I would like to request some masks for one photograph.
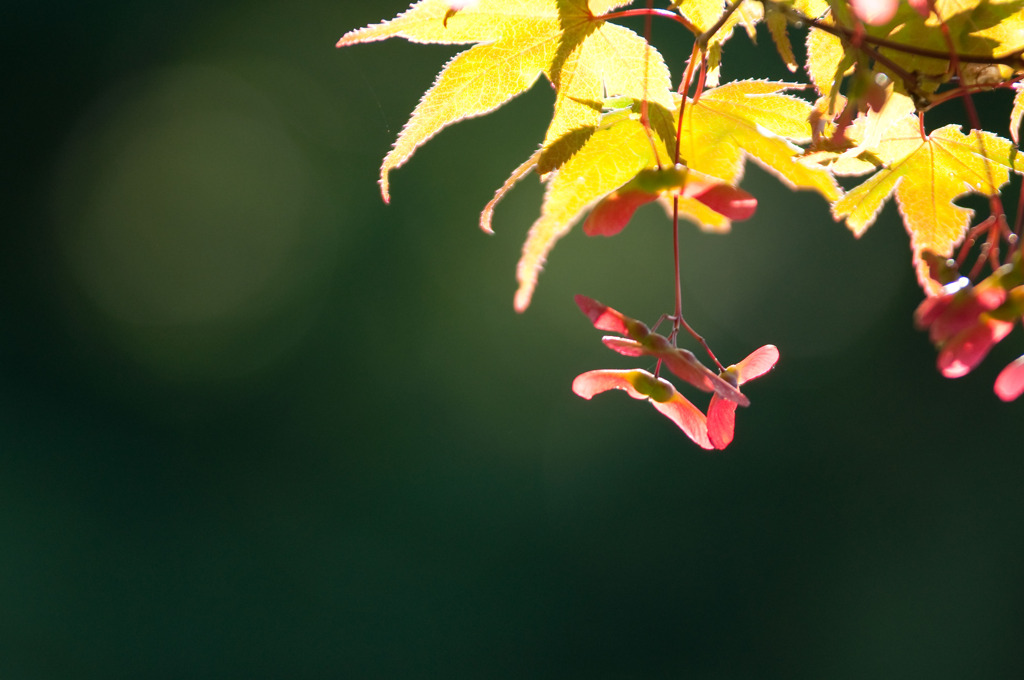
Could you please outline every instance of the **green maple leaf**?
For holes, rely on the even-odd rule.
[[[933,291],[937,284],[928,276],[928,268],[922,256],[925,250],[947,258],[963,237],[974,212],[953,202],[958,197],[971,192],[994,197],[1009,180],[1009,171],[1024,172],[1024,163],[1010,142],[991,133],[975,130],[966,136],[954,125],[939,128],[922,140],[917,116],[908,116],[892,127],[877,146],[863,153],[884,167],[833,204],[832,211],[836,219],[843,219],[856,236],[860,236],[873,223],[884,204],[893,194],[909,235],[919,281],[926,290]],[[846,166],[852,174],[864,171],[862,162]],[[840,165],[835,170],[841,173],[844,167]]]
[[[600,20],[600,15],[630,2],[621,0],[483,0],[455,12],[446,0],[421,0],[393,20],[349,32],[339,40],[338,47],[399,37],[418,43],[478,44],[455,56],[443,69],[432,87],[426,92],[382,164],[380,184],[385,201],[389,200],[388,172],[405,163],[419,146],[450,124],[494,110],[533,85],[543,73],[556,88],[555,111],[544,142],[545,148],[577,129],[598,125],[602,116],[600,101],[607,96],[624,95],[661,104],[666,110],[672,107],[670,74],[660,54],[631,30]]]
[[[831,174],[822,168],[802,162],[797,156],[803,152],[794,142],[808,141],[811,137],[809,118],[811,107],[806,101],[780,93],[795,85],[778,82],[748,80],[732,82],[703,93],[695,104],[688,99],[685,109],[680,142],[681,157],[690,168],[734,185],[742,178],[746,158],[751,157],[790,187],[815,190],[831,202],[839,197],[840,192]],[[691,199],[680,200],[681,211],[702,226],[715,230],[726,230],[729,225],[728,220]]]

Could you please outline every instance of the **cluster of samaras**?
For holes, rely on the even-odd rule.
[[[1024,102],[1024,0],[735,0],[683,0],[665,8],[622,0],[420,0],[394,19],[350,32],[340,39],[339,46],[400,37],[419,43],[474,44],[445,65],[383,161],[380,183],[385,200],[389,200],[389,174],[445,126],[498,108],[545,76],[555,91],[554,113],[541,145],[506,181],[482,213],[480,227],[489,232],[494,205],[522,178],[535,172],[547,185],[540,216],[530,228],[517,269],[516,310],[528,308],[540,272],[554,244],[585,215],[584,232],[608,236],[622,231],[639,205],[658,200],[671,213],[676,238],[680,216],[710,231],[727,232],[731,222],[752,216],[757,199],[738,188],[748,157],[792,188],[815,191],[831,204],[832,214],[860,236],[893,194],[907,230],[918,278],[930,301],[968,295],[983,269],[1019,268],[1020,217],[1010,226],[999,193],[1024,164],[1016,146]],[[614,331],[626,336],[608,346],[658,358],[654,376],[643,371],[591,372],[577,378],[573,389],[584,398],[613,387],[650,400],[702,446],[720,449],[731,440],[733,408],[748,403],[738,384],[769,369],[779,354],[769,345],[736,366],[690,380],[668,362],[682,321],[678,299],[672,334],[637,337],[627,330],[631,319],[591,301],[579,303],[591,318],[621,319]],[[789,39],[790,28],[806,29],[808,85],[751,79],[719,83],[723,44],[739,26],[752,35],[763,21],[789,70],[799,69]],[[613,22],[625,16],[675,22],[693,41],[692,54],[677,84],[659,52],[644,37]],[[1009,118],[1010,140],[980,128],[971,95],[1000,88],[1015,91]],[[707,415],[694,408],[656,374],[663,364],[680,378],[715,394]],[[929,131],[925,123],[928,110],[953,99],[966,104],[967,133],[952,125]],[[988,197],[992,214],[972,229],[973,212],[953,200],[971,191]],[[864,180],[844,193],[835,177],[863,176]],[[975,243],[983,244],[976,263],[968,267],[968,252]],[[1023,378],[999,396],[1017,396],[1024,388]],[[943,287],[950,275],[962,282],[955,293]],[[814,101],[789,93],[814,87]],[[942,278],[934,262],[945,260]]]

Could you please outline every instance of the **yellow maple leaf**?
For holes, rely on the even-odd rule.
[[[1019,134],[1022,118],[1024,115],[1024,88],[1018,83],[1010,117],[1010,134],[1014,142],[1020,144]]]
[[[840,38],[820,29],[811,28],[806,35],[806,48],[807,56],[805,67],[812,82],[823,98],[831,98],[844,76],[853,71],[853,59],[847,52]],[[821,21],[830,25],[834,23],[830,14]]]
[[[954,35],[959,37],[954,46],[968,54],[1001,57],[1017,52],[1024,47],[1024,4],[1019,0],[938,0],[937,5],[941,16],[947,20]]]
[[[559,239],[565,236],[586,210],[598,201],[636,177],[642,170],[657,166],[659,161],[655,154],[656,147],[661,161],[665,162],[669,156],[664,144],[659,138],[650,136],[649,132],[635,115],[594,131],[580,149],[550,175],[540,217],[531,227],[517,267],[518,288],[514,300],[515,311],[522,312],[529,306],[538,276],[549,253]]]
[[[731,185],[737,184],[743,175],[745,158],[750,156],[792,188],[815,189],[831,202],[841,194],[831,174],[820,166],[804,163],[797,157],[802,151],[793,141],[808,141],[811,136],[809,121],[810,105],[805,101],[780,93],[791,84],[765,81],[738,81],[704,92],[696,104],[689,100],[684,112],[680,150],[682,159],[689,169]],[[671,129],[656,134],[645,128],[634,111],[628,119],[597,128],[550,178],[541,216],[531,227],[516,273],[519,283],[514,306],[520,312],[528,306],[541,268],[555,243],[568,232],[588,208],[647,169],[672,164],[673,155],[667,150],[674,138]],[[728,229],[730,220],[695,198],[676,196],[682,214],[706,229],[721,231]],[[522,165],[495,197],[497,201],[525,171]],[[673,198],[661,199],[670,206]],[[493,201],[485,212],[489,218]]]
[[[954,52],[960,55],[960,71],[966,84],[992,84],[1006,81],[1014,75],[1014,69],[1005,64],[986,63],[985,59],[1001,59],[1020,52],[1024,47],[1024,2],[1020,0],[935,0],[934,11],[923,17],[907,3],[900,3],[894,17],[887,23],[854,28],[850,22],[839,22],[851,34],[863,29],[868,36],[912,47],[910,51],[879,46],[879,52],[904,72],[914,76],[913,89],[925,94],[933,92],[954,75],[948,56],[950,48],[941,26],[946,24]],[[827,96],[852,64],[855,53],[847,51],[841,39],[813,27],[807,38],[807,69],[820,92]],[[899,91],[906,93],[906,83],[895,77]],[[828,17],[826,23],[833,24],[836,17]],[[973,63],[967,56],[981,58]]]
[[[730,14],[722,25],[707,41],[707,65],[708,69],[706,80],[707,86],[714,87],[719,83],[721,64],[722,46],[732,35],[736,26],[742,23],[750,39],[756,42],[756,25],[762,20],[764,13],[760,3],[745,3],[741,0],[736,0],[739,5]],[[727,10],[725,2],[721,0],[674,0],[673,4],[682,16],[687,19],[694,28],[705,33],[711,30]]]
[[[954,50],[961,55],[1000,58],[1024,48],[1024,4],[1019,0],[936,0],[933,12],[924,18],[907,5],[901,3],[900,8],[893,20],[886,25],[868,28],[868,34],[940,53],[948,53],[949,48],[940,26],[943,22],[947,26]],[[885,54],[907,72],[922,75],[928,79],[920,84],[923,90],[931,91],[952,76],[948,58],[939,59],[903,51],[889,50]],[[965,80],[972,82],[983,80],[994,82],[1011,77],[1013,70],[1008,67],[991,65],[975,73],[962,67]]]
[[[792,142],[808,141],[811,137],[809,118],[811,107],[807,102],[781,93],[794,85],[780,82],[748,80],[732,82],[703,93],[696,104],[688,100],[685,108],[680,143],[681,159],[692,169],[736,186],[742,177],[746,157],[752,158],[791,188],[813,189],[830,201],[837,199],[840,192],[830,173],[821,167],[802,162],[797,156],[803,151]],[[680,210],[704,228],[721,231],[729,228],[728,220],[691,199],[681,199]]]
[[[672,104],[670,74],[660,54],[629,29],[602,21],[599,16],[630,1],[618,0],[481,0],[454,12],[448,0],[421,0],[395,19],[349,32],[338,41],[338,47],[399,37],[418,43],[478,44],[452,58],[423,97],[382,164],[380,184],[385,201],[389,200],[388,173],[406,162],[417,148],[445,127],[463,119],[491,112],[531,86],[543,72],[556,88],[555,111],[543,145],[548,146],[577,129],[599,124],[603,97],[623,95],[658,103],[668,109]]]
[[[1024,163],[1010,142],[991,133],[975,130],[965,136],[956,125],[944,126],[922,139],[917,116],[908,116],[893,126],[876,147],[867,152],[884,167],[833,204],[832,213],[836,219],[845,219],[849,227],[858,238],[875,220],[886,200],[895,193],[898,208],[911,239],[911,246],[920,284],[926,291],[933,292],[938,285],[928,276],[928,268],[921,255],[925,250],[947,258],[962,239],[974,212],[953,202],[958,197],[971,192],[993,197],[1009,179],[1009,171],[1024,172]]]
[[[828,8],[828,3],[824,0],[790,0],[786,2],[772,3],[765,3],[765,21],[780,56],[790,71],[795,72],[799,67],[788,36],[789,22],[785,13],[783,7],[797,11],[807,17],[816,18],[823,14]]]

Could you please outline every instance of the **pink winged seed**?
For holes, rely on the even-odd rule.
[[[995,382],[994,387],[995,394],[1002,400],[1008,402],[1017,399],[1024,391],[1024,356],[1022,356],[1012,362],[1001,371]]]
[[[575,302],[596,328],[629,336],[632,340],[610,337],[602,338],[603,343],[614,351],[627,356],[651,356],[664,361],[667,368],[678,377],[701,390],[718,394],[723,398],[745,406],[749,406],[749,400],[730,384],[699,362],[691,352],[673,347],[664,336],[649,332],[646,325],[584,295],[575,295]]]
[[[725,449],[734,439],[736,403],[720,398],[717,394],[712,396],[708,411],[707,419],[709,438],[716,449]],[[774,345],[765,345],[753,352],[730,370],[736,372],[738,386],[759,377],[773,369],[779,358],[779,350]]]
[[[780,356],[779,351],[774,345],[766,345],[757,349],[735,366],[739,373],[738,384],[740,385],[763,375],[774,368]]]
[[[621,232],[627,225],[638,208],[659,198],[660,194],[635,189],[615,191],[601,201],[591,212],[583,226],[584,233],[589,236],[613,236]],[[690,177],[682,191],[677,193],[682,197],[695,199],[711,209],[734,221],[748,220],[756,212],[757,199],[749,193],[727,184],[708,182]]]
[[[974,288],[959,292],[928,297],[920,304],[915,312],[915,322],[918,328],[928,329],[931,341],[936,344],[944,343],[963,331],[977,324],[981,314],[997,309],[1004,303],[1007,297],[1007,291],[998,285],[987,285],[983,282]]]
[[[635,389],[630,381],[625,377],[626,371],[610,369],[600,369],[586,372],[576,377],[573,382],[572,389],[576,395],[588,400],[598,394],[614,389],[625,390],[633,399],[643,399],[648,398]]]
[[[626,323],[626,317],[612,308],[606,306],[601,303],[586,296],[577,294],[574,299],[576,303],[584,314],[590,319],[596,329],[618,333],[622,335],[629,335]]]
[[[967,375],[985,358],[991,349],[1009,334],[1013,328],[1013,322],[998,320],[983,314],[977,324],[960,332],[944,344],[937,359],[937,367],[944,377],[957,378]]]
[[[708,436],[706,417],[699,409],[677,392],[671,384],[640,369],[624,370],[603,369],[585,372],[575,378],[572,387],[574,393],[581,397],[590,400],[594,395],[614,389],[625,390],[630,397],[639,400],[646,399],[661,413],[671,420],[693,441],[706,450],[714,448]],[[635,385],[643,382],[658,386],[669,395],[668,399],[661,401],[654,400],[637,389]]]
[[[657,199],[657,195],[635,190],[633,191],[620,191],[614,192],[601,201],[591,212],[583,226],[584,233],[588,236],[602,236],[609,237],[620,233],[628,223],[638,208]]]
[[[613,336],[603,336],[602,343],[608,348],[624,356],[635,357],[642,356],[647,352],[642,344],[630,339]]]
[[[691,197],[733,221],[740,221],[748,219],[755,214],[757,206],[757,199],[749,193],[725,183],[714,183],[709,186],[684,192],[684,197]]]
[[[633,340],[611,336],[602,337],[602,341],[606,346],[620,354],[633,357],[646,355],[660,359],[671,372],[685,382],[705,392],[713,392],[725,399],[743,406],[749,406],[749,400],[733,386],[699,362],[691,351],[672,347],[664,337],[652,333],[644,344]],[[660,347],[655,347],[651,340],[661,338]]]

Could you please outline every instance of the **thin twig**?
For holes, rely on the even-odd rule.
[[[669,10],[646,8],[641,9],[624,10],[609,13],[601,15],[597,18],[603,21],[608,20],[641,16],[650,17],[654,16],[668,19],[679,23],[685,27],[695,35],[700,35],[700,30],[681,15],[675,12]]]
[[[738,0],[730,5],[710,28],[698,36],[697,41],[702,52],[706,50],[708,44],[717,32],[722,28],[732,15],[742,4],[743,0]]]

